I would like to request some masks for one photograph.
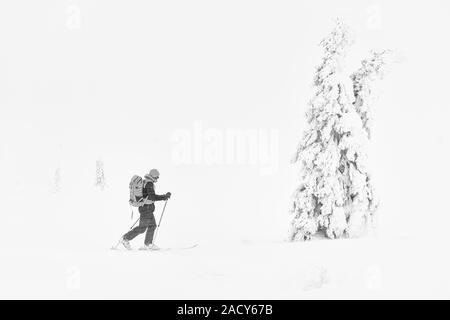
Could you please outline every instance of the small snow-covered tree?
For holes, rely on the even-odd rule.
[[[61,189],[61,170],[60,166],[58,166],[55,171],[53,176],[52,187],[52,192],[55,193],[59,192]]]
[[[308,126],[299,144],[293,161],[301,165],[300,183],[294,194],[291,213],[292,217],[289,238],[293,240],[306,240],[317,234],[321,233],[330,238],[354,236],[360,233],[370,224],[374,208],[373,196],[367,171],[365,146],[368,138],[362,119],[354,105],[353,83],[345,70],[344,63],[347,49],[354,41],[346,25],[338,21],[335,28],[320,44],[324,51],[324,58],[317,68],[314,80],[315,93],[309,104],[307,115]]]
[[[103,160],[99,159],[96,161],[96,173],[95,186],[103,190],[106,186],[105,177]]]

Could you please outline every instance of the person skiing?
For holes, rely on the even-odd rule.
[[[128,250],[132,249],[129,241],[130,241],[140,234],[146,232],[144,243],[144,247],[140,248],[143,250],[155,250],[159,248],[153,243],[153,236],[157,225],[154,215],[155,208],[154,201],[163,201],[167,200],[171,197],[171,193],[169,191],[164,195],[159,195],[155,194],[154,185],[159,180],[159,171],[156,169],[151,169],[149,173],[144,176],[144,183],[142,192],[144,205],[140,206],[139,209],[140,216],[139,225],[123,235],[119,242]]]

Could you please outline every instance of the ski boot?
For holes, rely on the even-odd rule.
[[[122,237],[119,241],[119,243],[123,245],[127,250],[132,250],[132,248],[128,240],[127,240],[123,238]]]

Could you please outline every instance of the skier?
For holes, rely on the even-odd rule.
[[[144,205],[139,207],[140,218],[139,225],[128,232],[120,239],[120,243],[128,250],[132,249],[129,241],[133,239],[137,236],[147,231],[145,236],[144,245],[140,250],[155,250],[159,249],[153,242],[153,237],[156,226],[156,221],[154,215],[155,206],[154,201],[163,201],[167,200],[171,197],[171,193],[169,191],[164,195],[159,195],[155,194],[154,185],[159,179],[159,171],[156,169],[152,169],[149,173],[144,176],[143,197],[144,201]]]

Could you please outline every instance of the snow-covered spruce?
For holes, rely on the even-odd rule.
[[[378,61],[371,58],[351,77],[345,72],[344,63],[347,49],[352,45],[353,39],[349,30],[342,22],[338,21],[334,30],[320,44],[324,50],[324,58],[317,68],[314,80],[315,93],[309,104],[307,115],[308,126],[299,144],[293,162],[301,165],[300,183],[294,194],[291,213],[292,217],[289,238],[293,240],[308,240],[314,235],[322,234],[330,238],[352,237],[360,235],[372,226],[373,216],[377,206],[367,166],[367,155],[365,150],[369,137],[370,128],[369,115],[365,108],[366,95],[370,95],[369,79],[376,74],[369,68],[376,67],[372,62]]]
[[[100,190],[104,190],[106,186],[105,178],[104,165],[103,161],[100,159],[99,158],[96,162],[96,170],[95,187],[98,187]]]

